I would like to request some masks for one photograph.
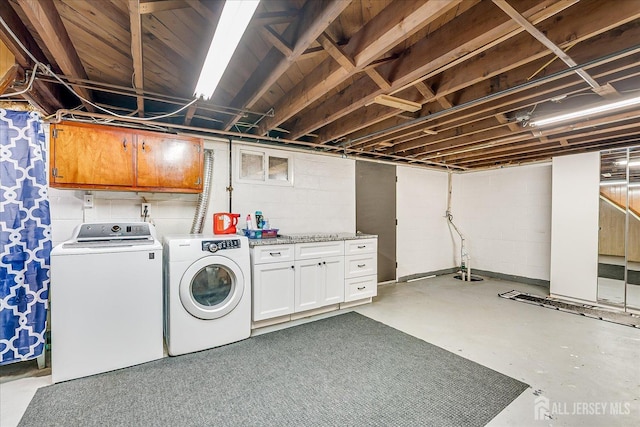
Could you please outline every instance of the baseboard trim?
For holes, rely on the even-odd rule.
[[[537,279],[514,275],[494,272],[476,269],[472,269],[472,274],[494,278],[498,279],[511,281],[526,284],[540,286],[547,288],[550,288],[550,280]]]
[[[472,269],[472,274],[475,275],[484,276],[497,279],[506,280],[520,283],[544,287],[548,289],[550,286],[550,280],[537,279],[514,275],[476,269]],[[435,275],[436,276],[457,273],[459,270],[458,266],[453,268],[445,269],[422,273],[419,273],[401,277],[397,281],[398,283],[411,281]]]
[[[433,271],[415,274],[399,277],[397,283],[410,281],[425,278],[429,276],[436,276],[455,273],[459,269],[454,267],[455,268],[451,268]]]

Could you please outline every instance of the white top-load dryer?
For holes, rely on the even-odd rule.
[[[54,383],[126,367],[158,359],[163,357],[163,347],[162,244],[157,240],[153,225],[143,222],[130,223],[85,223],[76,228],[71,239],[55,247],[51,253],[51,335],[52,379]]]
[[[244,339],[249,337],[251,332],[251,277],[248,238],[237,235],[177,235],[165,237],[164,246],[165,269],[164,274],[165,296],[165,333],[169,355],[174,356],[220,346]]]

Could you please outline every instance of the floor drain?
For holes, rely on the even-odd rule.
[[[483,281],[484,279],[482,277],[478,276],[472,274],[471,276],[471,280],[472,282]],[[462,276],[460,275],[456,275],[455,274],[454,279],[462,280]]]

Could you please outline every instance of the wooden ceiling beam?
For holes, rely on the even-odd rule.
[[[323,32],[318,38],[317,40],[324,50],[341,66],[347,71],[352,72],[356,67],[355,63],[334,40],[327,34]]]
[[[133,81],[136,92],[137,113],[139,117],[144,117],[145,113],[144,96],[143,97],[144,85],[143,52],[142,51],[142,34],[140,14],[140,4],[139,0],[129,0],[128,4],[129,8],[130,27],[131,39],[131,52],[134,72]]]
[[[52,0],[17,0],[23,12],[32,25],[36,30],[62,72],[67,75],[84,79],[87,79],[87,74],[72,43],[61,19]],[[83,98],[90,101],[92,97],[89,90],[79,88],[77,91]],[[91,112],[95,111],[94,107],[85,101],[81,100],[86,109]]]
[[[275,32],[270,26],[264,26],[260,28],[260,32],[266,40],[282,53],[286,57],[290,57],[293,53],[293,51],[286,41],[283,40],[280,35]]]
[[[636,140],[640,138],[639,134],[640,128],[635,126],[626,131],[621,128],[617,128],[607,129],[599,132],[595,135],[591,133],[587,132],[569,136],[565,138],[549,138],[547,142],[543,144],[536,141],[524,141],[524,143],[507,147],[489,148],[481,150],[471,155],[445,156],[441,157],[443,161],[450,162],[460,165],[469,165],[478,162],[485,161],[498,162],[507,160],[514,157],[531,156],[539,156],[541,152],[545,152],[551,150],[564,151],[566,147],[574,146],[580,144],[592,144],[596,145],[610,143],[618,144],[622,140],[630,138]],[[563,140],[566,144],[563,148],[561,144]]]
[[[0,16],[19,40],[39,62],[49,63],[44,54],[20,18],[13,9],[9,2],[5,1],[0,1]],[[52,113],[57,109],[63,108],[59,87],[50,83],[43,82],[36,79],[33,90],[22,95],[22,97],[26,99],[38,108],[48,114]],[[1,28],[0,35],[0,39],[14,56],[17,63],[25,70],[32,69],[34,65],[33,61],[23,50],[10,34],[6,33],[5,29]]]
[[[343,11],[349,5],[351,1],[335,0],[315,1],[306,2],[300,13],[297,25],[291,24],[286,28],[281,37],[284,41],[291,41],[292,53],[289,57],[285,56],[275,47],[268,52],[258,68],[247,81],[231,102],[230,107],[240,109],[250,109],[265,93],[309,47]],[[230,118],[223,126],[223,130],[229,130],[244,114],[240,113]]]
[[[436,95],[431,88],[426,85],[423,81],[420,81],[415,83],[414,87],[425,97],[424,102],[429,101],[435,98],[438,103],[445,109],[452,108],[453,104],[447,100],[444,96],[436,97]]]
[[[618,28],[631,21],[640,18],[640,9],[629,2],[622,2],[615,8],[601,1],[588,0],[580,3],[580,7],[569,9],[561,15],[563,21],[571,22],[570,28],[557,25],[553,22],[546,23],[541,28],[550,39],[557,41],[560,47],[565,48],[576,45],[572,51],[574,58],[582,60],[586,57],[593,57],[596,51],[610,52],[612,49],[602,45],[590,55],[585,55],[585,50],[576,44],[592,39],[614,28]],[[526,34],[521,34],[509,42],[491,49],[484,56],[474,58],[461,65],[442,73],[439,77],[439,93],[448,94],[462,89],[482,80],[496,76],[541,58],[548,56],[548,51],[538,43],[531,43],[530,37]],[[550,69],[559,70],[563,69],[558,64],[554,64],[551,68],[545,67],[547,74]],[[622,40],[617,40],[617,45],[627,37]],[[598,16],[597,21],[591,18]]]
[[[20,66],[17,64],[15,64],[9,68],[0,78],[0,94],[4,94],[9,87],[16,79]]]
[[[513,108],[513,103],[522,106],[523,101],[527,103],[528,108],[551,97],[561,94],[569,94],[573,93],[571,88],[581,88],[581,82],[576,80],[575,75],[571,75],[566,78],[570,83],[559,83],[560,86],[544,87],[540,86],[532,89],[523,94],[517,93],[509,97],[502,98],[493,103],[478,106],[462,113],[441,118],[430,124],[441,127],[449,125],[454,126],[458,122],[482,120],[476,116],[493,116],[501,112],[506,108]],[[421,148],[434,142],[432,138],[426,137],[421,140],[397,144],[392,149],[393,154],[403,152],[407,155],[416,155],[423,154],[425,150]],[[596,74],[597,77],[605,77],[616,83],[618,69],[614,69]],[[381,139],[376,139],[352,146],[352,148],[363,148],[374,146]],[[443,142],[441,146],[432,146],[428,148],[443,149],[452,148],[456,146],[454,142]],[[621,68],[632,68],[637,60],[637,56],[627,59],[627,64]],[[623,79],[628,78],[628,71],[622,70]],[[388,135],[383,140],[393,139]],[[422,127],[429,124],[421,123]],[[584,89],[577,89],[578,93]]]
[[[139,2],[139,6],[140,14],[150,14],[162,11],[180,9],[189,7],[189,5],[182,0],[162,0],[160,1],[153,1]]]
[[[357,67],[350,71],[344,68],[333,60],[326,60],[316,68],[274,105],[275,116],[264,119],[260,124],[257,133],[262,135],[290,118],[365,67],[392,47],[406,39],[451,9],[456,7],[461,0],[444,1],[438,0],[428,0],[422,3],[416,2],[405,2],[393,3],[372,19],[354,35],[344,47],[344,51],[349,58],[352,58]],[[302,132],[296,132],[297,137],[310,132],[315,129],[307,129]]]
[[[505,0],[493,0],[491,1],[504,11],[507,15],[521,26],[532,36],[547,48],[561,60],[570,67],[575,67],[578,65],[562,48],[557,45],[525,18]],[[610,96],[612,91],[606,90],[582,68],[577,68],[574,72],[578,75],[590,86],[595,93]]]
[[[474,8],[474,14],[468,13],[462,14],[412,46],[409,51],[396,60],[381,65],[376,69],[384,76],[392,76],[392,89],[399,89],[413,84],[427,73],[434,72],[441,72],[462,57],[471,57],[481,53],[496,40],[523,32],[522,28],[503,14],[495,14],[496,8],[492,3],[482,2]],[[383,93],[381,89],[367,78],[362,77],[334,98],[330,98],[319,105],[314,106],[314,111],[319,113],[308,113],[298,122],[295,129],[291,129],[291,138],[294,139],[355,111],[365,105],[372,102],[375,97]],[[569,2],[522,0],[522,7],[528,8],[524,14],[534,22],[539,22],[556,14],[573,3],[573,0]],[[476,16],[488,17],[479,23]],[[465,31],[458,30],[465,27]]]
[[[538,69],[537,62],[526,63],[515,71],[509,70],[508,74],[501,74],[500,87],[496,87],[492,80],[474,77],[471,70],[481,74],[487,70],[482,65],[491,66],[486,60],[479,60],[466,74],[464,69],[451,69],[452,73],[447,75],[453,76],[453,72],[462,73],[468,76],[469,82],[476,82],[473,86],[466,86],[461,80],[457,80],[463,88],[456,86],[455,90],[465,89],[457,97],[460,105],[483,97],[500,90],[516,86],[525,82],[530,74]],[[629,40],[634,40],[640,37],[640,26],[629,24],[621,27],[619,32],[610,32],[578,45],[573,50],[574,57],[584,61],[591,59],[599,53],[621,50],[628,47]],[[397,133],[407,132],[412,129],[409,127],[405,129],[391,132],[386,136],[382,135],[374,139],[391,137]],[[546,72],[551,73],[562,70],[563,66],[559,64],[552,64]],[[442,88],[446,92],[450,92],[455,88]],[[425,107],[435,107],[436,103],[432,102]],[[515,50],[511,50],[513,56],[519,53]],[[459,110],[456,114],[463,118]],[[570,76],[557,77],[565,79]],[[504,52],[508,51],[505,46]],[[495,74],[491,72],[489,76]]]
[[[460,144],[447,149],[436,150],[431,146],[424,147],[429,150],[417,155],[421,158],[426,160],[440,158],[455,161],[463,159],[472,159],[473,155],[467,154],[473,152],[490,153],[494,154],[504,152],[512,143],[527,142],[533,146],[541,144],[536,139],[543,136],[553,143],[562,139],[571,139],[583,136],[594,136],[631,129],[640,130],[640,123],[636,122],[640,115],[640,111],[622,113],[611,117],[583,121],[569,126],[560,126],[554,129],[549,129],[542,133],[530,128],[521,130],[517,135],[510,135],[504,132],[493,135],[482,134],[477,138],[467,139],[464,145]],[[629,123],[630,119],[634,122]]]
[[[206,6],[199,0],[186,0],[187,4],[211,24],[212,31],[211,34],[215,32],[221,15],[224,4],[224,2],[217,2],[213,3],[216,10],[214,12]]]
[[[290,9],[283,11],[277,11],[258,13],[254,14],[253,18],[249,24],[249,27],[256,27],[270,25],[284,24],[288,24],[295,20],[299,15],[301,11],[294,9]]]

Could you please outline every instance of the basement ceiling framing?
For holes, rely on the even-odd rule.
[[[175,114],[153,122],[161,128],[266,140],[275,145],[298,146],[320,151],[343,152],[357,157],[460,170],[503,166],[548,160],[553,156],[637,145],[640,140],[640,106],[543,128],[529,126],[534,119],[601,101],[640,95],[640,1],[565,0],[262,0],[212,99],[199,101]],[[23,90],[36,62],[48,65],[60,80],[39,68],[32,88],[14,98],[24,98],[49,116],[59,110],[77,111],[85,119],[93,113],[101,121],[106,109],[128,117],[148,119],[172,112],[189,103],[224,3],[215,0],[155,1],[125,0],[10,0],[0,3],[0,39],[15,57],[16,64],[0,79],[5,96]],[[407,100],[420,110],[412,112],[375,103],[380,94]],[[77,98],[60,79],[85,99]],[[114,118],[112,124],[133,122]]]

